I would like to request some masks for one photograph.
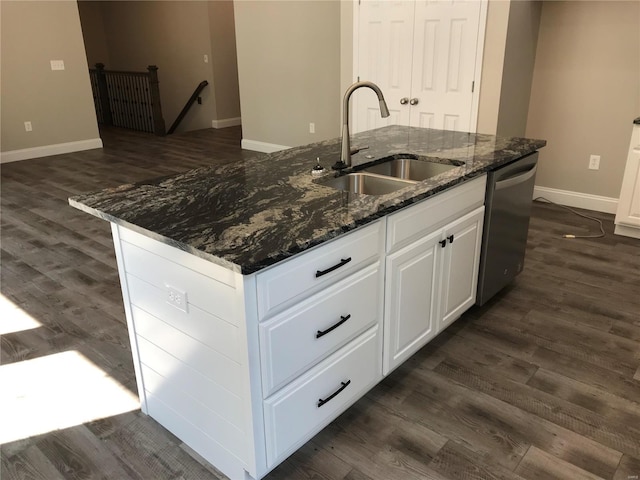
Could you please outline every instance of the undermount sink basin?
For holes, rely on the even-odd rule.
[[[413,158],[395,158],[388,161],[369,167],[363,169],[364,172],[378,174],[406,180],[421,181],[425,180],[457,167],[458,165],[448,164]]]
[[[365,173],[351,173],[349,174],[323,181],[322,184],[329,186],[338,190],[346,191],[352,193],[370,195],[382,195],[390,193],[408,186],[415,183],[414,181],[387,177]]]

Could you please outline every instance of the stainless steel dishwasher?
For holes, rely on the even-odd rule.
[[[485,201],[485,214],[476,305],[483,305],[510,282],[523,268],[538,156],[538,151],[488,173]]]

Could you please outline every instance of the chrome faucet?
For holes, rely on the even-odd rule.
[[[368,81],[360,81],[351,85],[345,92],[343,102],[343,124],[342,131],[341,154],[340,160],[331,167],[337,170],[346,168],[351,166],[351,151],[349,125],[349,100],[352,93],[359,88],[363,87],[367,87],[373,90],[376,94],[379,101],[381,116],[384,118],[389,117],[390,113],[381,90],[376,84]]]

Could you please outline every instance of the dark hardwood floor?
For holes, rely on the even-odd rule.
[[[534,203],[525,270],[514,283],[483,308],[475,307],[266,477],[274,479],[392,480],[429,479],[639,479],[640,473],[640,241],[613,235],[613,215],[591,213],[604,221],[605,238],[564,240],[562,233],[597,232],[595,224],[550,204]],[[1,291],[6,300],[0,324],[11,325],[21,310],[32,317],[36,326],[1,335],[0,400],[3,422],[12,421],[11,409],[23,401],[31,401],[41,409],[33,417],[52,418],[63,415],[60,405],[50,400],[60,397],[75,411],[88,402],[108,408],[115,402],[83,398],[94,388],[81,377],[54,371],[38,399],[22,398],[37,386],[16,384],[18,378],[27,383],[37,363],[75,351],[103,374],[99,388],[108,380],[119,396],[137,394],[109,224],[67,206],[67,196],[257,154],[240,150],[240,128],[198,131],[161,138],[118,130],[103,131],[104,149],[1,165]],[[180,441],[134,407],[111,415],[20,438],[3,433],[1,479],[224,479],[216,470],[190,456]]]

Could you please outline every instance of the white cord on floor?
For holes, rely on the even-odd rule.
[[[578,238],[601,238],[605,236],[605,232],[603,226],[602,221],[598,219],[578,212],[569,207],[555,203],[556,202],[551,201],[544,197],[536,197],[533,201],[541,200],[565,209],[581,217],[586,218],[590,220],[595,221],[599,224],[599,226],[601,233],[596,235],[581,235],[565,234],[561,236],[564,238],[571,238],[569,239]]]

